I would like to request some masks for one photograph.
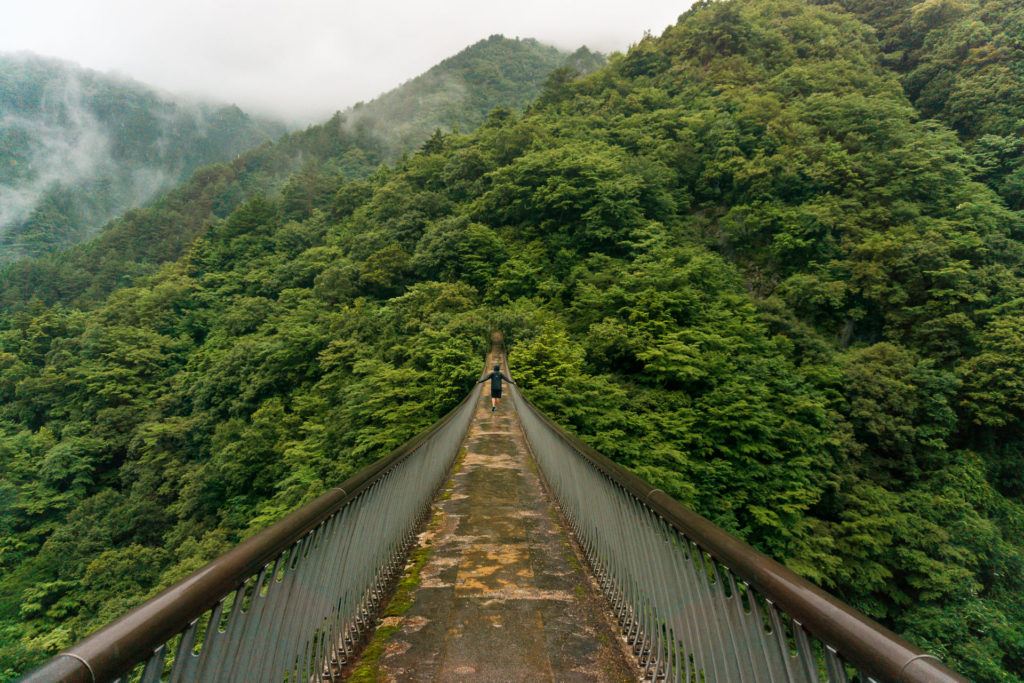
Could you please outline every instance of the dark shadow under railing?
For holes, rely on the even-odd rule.
[[[478,392],[472,391],[459,405],[430,428],[342,483],[59,655],[22,679],[22,683],[79,683],[183,681],[270,683],[340,680],[341,666],[376,619],[376,610],[391,579],[404,567],[404,558],[424,515],[450,470],[467,429]]]
[[[890,681],[900,683],[963,683],[967,680],[944,666],[940,661],[723,530],[602,455],[560,427],[531,405],[514,386],[511,390],[530,445],[550,492],[558,503],[649,678],[690,683],[719,683]]]

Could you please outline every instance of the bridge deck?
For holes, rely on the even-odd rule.
[[[419,554],[427,554],[408,608],[401,616],[386,617],[376,639],[356,668],[357,678],[384,681],[635,681],[638,677],[605,613],[605,603],[592,589],[557,512],[543,490],[513,404],[507,397],[495,413],[490,411],[489,390],[484,385],[462,452],[443,493],[434,504],[431,526],[421,537]]]

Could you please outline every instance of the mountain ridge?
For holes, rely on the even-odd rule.
[[[393,161],[402,151],[414,149],[437,129],[447,132],[458,129],[469,131],[480,125],[496,101],[510,109],[521,109],[538,97],[546,77],[557,68],[571,64],[577,73],[584,74],[603,64],[603,57],[583,46],[571,54],[531,38],[506,38],[498,33],[471,45],[413,78],[367,102],[360,102],[342,113],[355,125],[368,119],[372,123],[372,129],[387,140],[388,159]],[[420,122],[421,114],[412,115],[411,111],[425,109],[431,112]],[[521,58],[523,53],[533,56],[529,62]]]

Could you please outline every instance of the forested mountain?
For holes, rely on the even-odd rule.
[[[312,131],[331,151],[292,175],[281,191],[234,201],[251,190],[237,179],[259,177],[261,156],[213,169],[181,191],[202,193],[218,214],[172,263],[106,296],[96,289],[87,309],[36,302],[7,310],[0,324],[0,669],[18,672],[169,584],[413,435],[458,401],[477,376],[489,328],[505,330],[513,372],[526,393],[567,427],[676,498],[948,661],[976,682],[1024,681],[1024,218],[979,178],[975,158],[955,131],[915,110],[873,29],[842,8],[792,0],[700,2],[660,37],[647,37],[588,77],[554,73],[525,114],[495,110],[473,134],[433,135],[416,154],[354,180],[363,158],[341,118]],[[167,217],[153,213],[148,224],[158,233]]]
[[[187,182],[145,208],[131,211],[111,224],[95,240],[67,252],[19,262],[0,271],[0,308],[15,308],[37,299],[49,304],[62,302],[88,307],[138,275],[152,272],[158,264],[176,259],[211,222],[225,217],[243,200],[257,192],[283,194],[286,202],[308,200],[288,198],[304,177],[364,178],[383,162],[415,149],[436,130],[474,129],[494,107],[520,108],[535,98],[553,70],[565,74],[588,72],[603,63],[603,57],[582,47],[571,55],[533,41],[492,36],[471,46],[418,77],[372,101],[338,114],[327,122],[286,136],[275,144],[261,146],[229,161],[199,169]],[[287,181],[296,172],[294,183]]]
[[[364,122],[384,141],[389,160],[417,147],[439,128],[444,132],[473,130],[481,124],[490,110],[497,106],[520,110],[536,98],[550,73],[565,66],[577,73],[589,73],[604,64],[604,57],[583,47],[571,55],[532,39],[509,39],[499,35],[492,35],[440,63],[421,75],[367,103],[360,103],[345,113],[351,122]]]
[[[178,184],[200,166],[227,159],[285,132],[281,124],[251,118],[236,107],[174,101],[138,83],[83,69],[67,62],[24,54],[0,54],[0,262],[49,253],[86,240],[109,220]]]
[[[941,120],[960,134],[980,171],[980,177],[993,186],[1013,209],[1024,209],[1024,5],[1016,0],[840,0],[841,5],[860,16],[877,29],[886,64],[897,70],[909,97],[923,115]]]

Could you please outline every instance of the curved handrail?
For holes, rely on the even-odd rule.
[[[132,667],[144,661],[159,647],[181,632],[215,606],[221,599],[343,508],[448,424],[477,394],[472,390],[460,404],[426,430],[395,449],[388,455],[363,468],[347,480],[237,546],[187,577],[53,658],[24,677],[21,683],[98,683],[116,678]]]
[[[614,462],[559,426],[527,400],[517,388],[513,387],[513,394],[548,428],[601,473],[659,516],[663,521],[704,550],[715,560],[748,582],[815,636],[834,648],[850,663],[883,680],[901,683],[966,683],[966,679],[948,668],[940,661],[855,609],[845,604],[784,566],[721,529],[707,519],[682,505],[660,490]]]

